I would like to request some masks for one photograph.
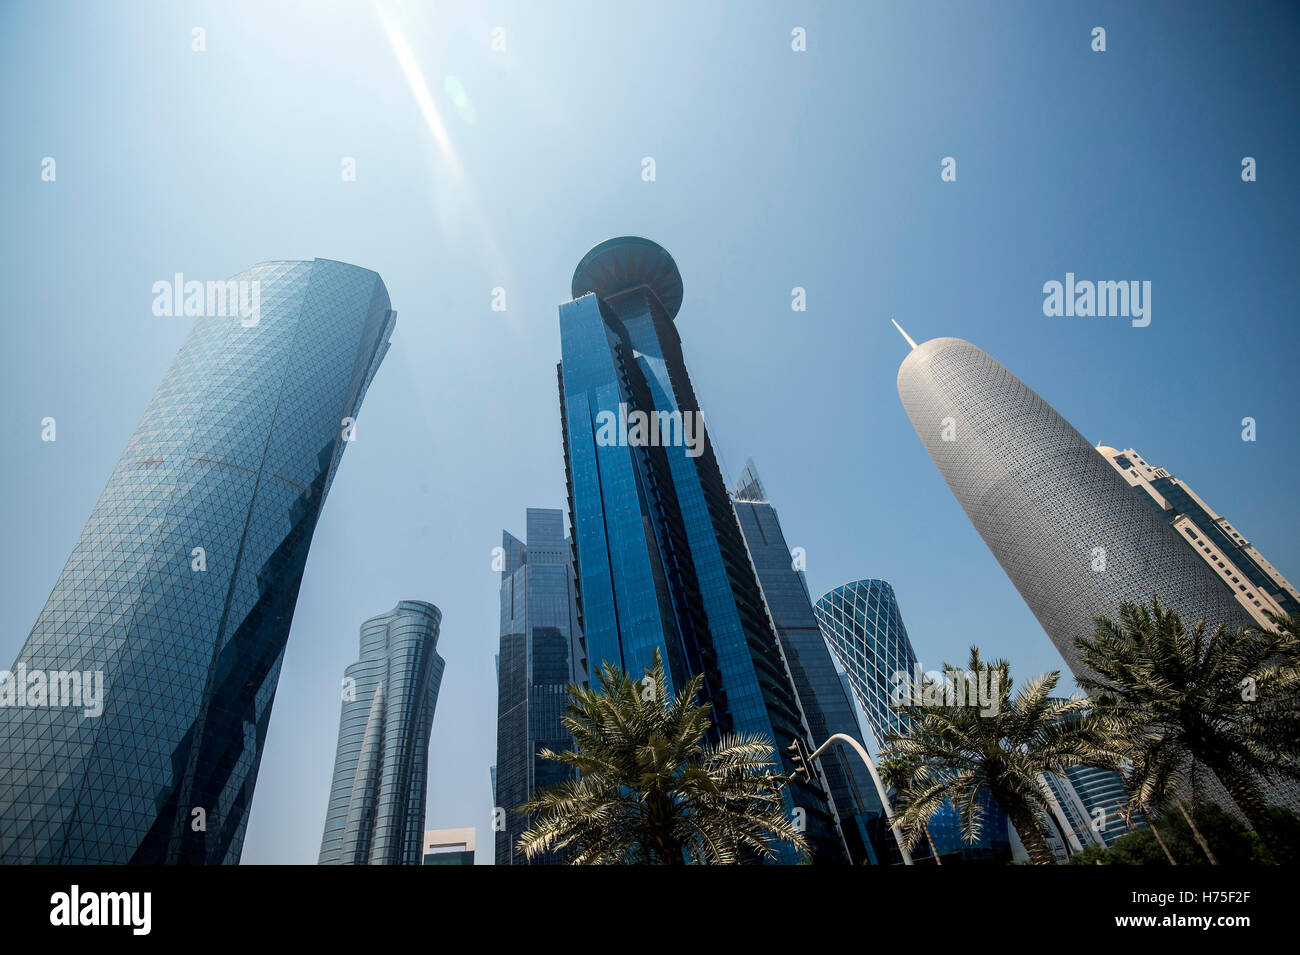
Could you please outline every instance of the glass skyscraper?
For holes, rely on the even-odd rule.
[[[864,579],[843,584],[822,596],[814,606],[814,614],[834,655],[844,669],[875,742],[869,748],[878,753],[888,734],[906,732],[909,718],[895,705],[899,689],[916,682],[917,657],[907,634],[892,586],[881,579]],[[1006,816],[986,792],[982,795],[983,831],[977,844],[966,843],[961,836],[959,815],[951,803],[945,803],[926,824],[940,856],[959,854],[967,860],[999,859],[1010,852]],[[916,847],[921,856],[929,853],[928,842]]]
[[[389,612],[364,621],[360,629],[360,658],[345,670],[337,751],[318,864],[371,865],[416,865],[421,863],[426,799],[430,733],[445,663],[436,650],[442,613],[431,603],[405,600]]]
[[[230,281],[257,283],[261,309],[254,322],[238,314],[197,319],[138,425],[18,657],[15,670],[100,672],[106,689],[102,714],[88,718],[80,708],[0,707],[0,863],[233,863],[238,861],[283,654],[314,529],[364,395],[388,347],[395,318],[384,284],[375,272],[321,259],[260,263]]]
[[[558,370],[572,539],[575,546],[580,617],[591,674],[607,659],[636,677],[646,671],[655,649],[661,650],[672,691],[695,674],[704,674],[703,698],[712,704],[716,732],[761,733],[772,740],[790,772],[785,746],[805,734],[797,696],[784,662],[688,375],[674,319],[682,303],[683,283],[674,260],[662,247],[642,237],[621,237],[596,245],[580,262],[572,279],[572,300],[559,308],[562,360]],[[824,791],[800,782],[784,791],[788,810],[803,809],[815,859],[842,859],[845,853]],[[796,861],[788,849],[781,858]]]
[[[773,505],[769,502],[752,461],[748,461],[733,495],[733,503],[766,604],[790,670],[814,746],[819,746],[834,734],[845,734],[864,744],[854,709],[816,619],[802,570],[797,568]],[[892,841],[875,784],[860,757],[846,744],[836,743],[816,761],[825,777],[852,863],[876,863],[889,857],[889,849],[872,841]]]
[[[494,798],[504,813],[495,836],[495,861],[497,865],[526,864],[527,860],[515,847],[529,820],[517,810],[538,790],[568,779],[572,772],[561,763],[536,757],[542,747],[557,752],[572,748],[572,741],[562,723],[567,702],[566,685],[586,683],[574,586],[570,541],[566,538],[562,510],[529,508],[526,514],[525,542],[503,531],[500,601],[500,645],[497,662],[498,692],[497,761],[493,775]],[[544,863],[561,861],[549,855],[533,861]]]
[[[882,743],[887,733],[905,731],[907,719],[894,704],[900,677],[909,685],[914,679],[917,659],[902,619],[892,586],[882,579],[863,579],[841,585],[819,598],[814,605],[814,614],[831,649],[846,673],[877,745]]]

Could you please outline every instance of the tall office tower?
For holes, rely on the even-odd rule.
[[[909,725],[907,717],[898,707],[899,691],[916,681],[918,659],[909,640],[891,584],[879,579],[866,579],[843,584],[819,598],[814,605],[814,615],[829,646],[845,672],[874,739],[868,746],[878,752],[890,732],[905,732]],[[986,793],[983,804],[984,824],[981,838],[973,844],[963,841],[958,813],[948,802],[928,822],[930,835],[941,857],[958,856],[970,861],[1000,859],[1009,851],[1006,816]],[[922,845],[919,855],[929,854],[928,846]]]
[[[563,514],[560,510],[528,508],[524,543],[503,531],[500,597],[500,645],[497,668],[498,680],[497,761],[494,774],[494,799],[504,813],[504,828],[495,833],[495,860],[498,865],[525,864],[527,860],[515,847],[529,820],[517,810],[539,789],[546,788],[571,777],[568,766],[536,756],[542,748],[557,752],[572,748],[572,741],[562,722],[567,704],[566,685],[585,683],[585,663],[581,655],[581,632],[578,625],[570,543],[565,536]],[[535,861],[551,864],[562,860],[550,855]]]
[[[1077,852],[1090,845],[1108,847],[1123,835],[1146,823],[1140,814],[1134,813],[1131,819],[1126,818],[1125,809],[1128,803],[1123,777],[1116,771],[1091,766],[1079,765],[1066,770],[1064,776],[1047,775],[1046,779],[1055,801],[1053,808],[1056,824],[1063,838],[1061,850],[1068,853]],[[1064,719],[1076,722],[1080,719],[1078,713]],[[1054,702],[1064,702],[1063,698],[1055,698]]]
[[[831,590],[816,601],[814,608],[815,617],[827,642],[846,674],[878,748],[889,732],[903,732],[907,726],[906,717],[895,705],[900,687],[906,687],[914,681],[918,661],[904,625],[892,586],[884,580],[866,579],[847,583]]]
[[[337,752],[318,863],[341,865],[420,865],[426,801],[428,752],[434,712],[445,664],[436,647],[442,615],[437,606],[421,601],[400,601],[392,611],[369,619],[361,625],[359,659],[345,670]]]
[[[1132,831],[1125,819],[1123,809],[1127,802],[1122,775],[1114,771],[1090,766],[1075,766],[1065,771],[1065,777],[1048,776],[1047,781],[1055,796],[1060,810],[1068,824],[1066,837],[1072,851],[1079,851],[1089,845],[1110,846],[1120,837]],[[1139,816],[1134,815],[1134,825],[1145,825]]]
[[[956,338],[940,338],[913,347],[900,368],[897,387],[903,404],[925,448],[966,513],[1075,675],[1082,670],[1074,639],[1091,635],[1096,614],[1115,619],[1124,602],[1149,603],[1154,595],[1189,622],[1205,617],[1211,624],[1249,625],[1251,618],[1207,566],[1181,541],[1180,536],[1070,424],[1006,368],[975,346]]]
[[[1188,485],[1161,468],[1151,466],[1133,449],[1121,451],[1099,445],[1096,450],[1121,474],[1129,485],[1141,491],[1163,517],[1221,580],[1256,623],[1271,628],[1272,624],[1265,612],[1281,615],[1300,614],[1300,592],[1247,540],[1225,519],[1212,510]]]
[[[378,274],[336,261],[263,262],[207,293],[222,314],[229,294],[244,289],[257,310],[197,319],[124,451],[21,652],[15,670],[101,673],[106,691],[101,715],[85,718],[83,708],[0,707],[0,863],[237,863],[284,650],[315,525],[366,391],[387,349],[395,317]]]
[[[814,615],[804,576],[785,539],[775,508],[768,500],[752,460],[748,461],[733,495],[733,504],[766,604],[797,691],[814,745],[822,745],[832,734],[844,734],[863,742],[856,715]],[[859,756],[847,744],[835,743],[819,760],[851,859],[854,864],[877,864],[889,852],[872,840],[892,841],[874,782]]]
[[[784,663],[715,455],[702,421],[674,322],[682,301],[683,281],[670,254],[644,238],[622,237],[598,244],[579,263],[572,281],[573,300],[559,307],[562,359],[558,369],[572,538],[575,547],[578,597],[588,668],[594,676],[606,660],[639,677],[660,650],[672,692],[695,674],[704,674],[703,699],[711,703],[716,732],[761,733],[773,740],[788,773],[794,771],[784,747],[804,732],[798,697]],[[845,850],[824,791],[800,782],[784,792],[788,810],[803,809],[815,861],[843,860]],[[797,859],[787,846],[781,853],[782,862]]]

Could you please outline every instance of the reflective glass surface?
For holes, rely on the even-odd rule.
[[[543,748],[558,752],[573,747],[562,722],[567,702],[566,685],[584,682],[569,540],[565,536],[562,510],[529,508],[527,512],[526,543],[503,531],[505,562],[501,575],[500,602],[500,647],[498,661],[498,714],[495,798],[505,813],[505,828],[495,832],[495,860],[497,865],[526,864],[527,860],[515,847],[529,820],[517,811],[539,788],[547,788],[571,776],[568,767],[536,755]],[[544,864],[560,861],[549,853],[533,861]]]
[[[442,614],[436,606],[420,601],[401,601],[391,612],[366,620],[360,628],[360,659],[345,670],[342,691],[343,700],[335,765],[318,863],[322,864],[414,865],[421,861],[425,814],[430,733],[445,663],[436,648]]]
[[[663,655],[672,691],[696,672],[704,675],[703,698],[712,704],[715,741],[720,733],[760,733],[775,742],[784,761],[787,742],[804,733],[795,691],[782,659],[691,383],[674,321],[681,281],[668,254],[643,238],[604,242],[574,277],[575,299],[559,307],[561,347],[560,388],[573,541],[576,551],[579,605],[590,674],[608,659],[635,676],[644,672],[657,648]],[[626,429],[616,429],[615,442],[601,439],[601,413],[620,419],[621,411],[693,416],[699,443],[635,443]],[[821,789],[792,787],[785,790],[786,810],[802,809],[811,818],[830,818],[829,800]],[[842,842],[820,838],[813,857],[843,858]],[[667,308],[655,290],[672,289],[673,300]],[[782,846],[782,861],[795,861],[797,856]]]
[[[260,317],[249,325],[238,316],[198,318],[131,438],[17,660],[30,669],[104,672],[104,711],[92,719],[75,707],[0,707],[0,861],[54,863],[237,863],[287,635],[317,518],[346,444],[344,419],[355,416],[395,324],[386,289],[376,272],[320,259],[306,262],[266,262],[232,278],[260,283]]]

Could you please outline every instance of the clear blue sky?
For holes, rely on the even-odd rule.
[[[356,657],[359,622],[405,598],[432,600],[445,611],[440,649],[448,662],[430,747],[429,827],[477,826],[481,861],[491,857],[489,766],[494,760],[498,580],[489,563],[503,527],[521,535],[526,506],[563,507],[564,479],[556,389],[557,311],[578,258],[596,241],[629,232],[655,239],[677,258],[686,286],[679,323],[692,376],[730,480],[752,454],[792,545],[805,547],[814,592],[866,575],[891,580],[922,663],[961,659],[969,643],[1010,658],[1019,676],[1062,667],[1059,657],[942,482],[901,409],[894,381],[906,347],[887,321],[893,314],[918,341],[951,334],[977,343],[1036,389],[1091,440],[1129,447],[1186,480],[1294,580],[1300,576],[1296,531],[1298,200],[1297,7],[1283,3],[621,3],[383,4],[430,89],[423,111],[375,6],[364,3],[5,3],[0,6],[0,274],[6,294],[6,346],[0,354],[5,460],[0,476],[5,572],[0,578],[0,667],[13,661],[137,421],[184,337],[187,320],[153,317],[151,283],[173,275],[218,280],[263,259],[330,257],[378,270],[399,314],[392,347],[371,388],[315,537],[279,686],[243,857],[248,863],[316,861],[332,765],[342,669]],[[1041,285],[1070,270],[1081,278],[1151,280],[1153,322],[1043,317]],[[39,441],[42,417],[58,419],[57,443]],[[1241,182],[1241,157],[1258,159],[1258,182]],[[939,181],[943,156],[957,158],[957,183]],[[1089,50],[1091,28],[1106,27],[1108,52]],[[808,311],[790,311],[791,287],[807,288]],[[1258,441],[1240,440],[1242,417],[1258,419]],[[807,52],[790,50],[792,27],[807,28]],[[341,181],[341,158],[356,158],[357,182]],[[40,180],[44,156],[57,159],[57,181]],[[205,28],[207,52],[191,51],[192,27]],[[508,311],[490,310],[495,286],[506,288]],[[641,181],[644,156],[656,159],[657,182]],[[491,52],[492,28],[505,29],[506,52]]]

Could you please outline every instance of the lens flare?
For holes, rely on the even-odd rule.
[[[457,180],[462,179],[460,163],[422,71],[400,27],[387,16],[379,5],[375,3],[374,8],[400,67],[410,87],[420,111],[444,161]]]

